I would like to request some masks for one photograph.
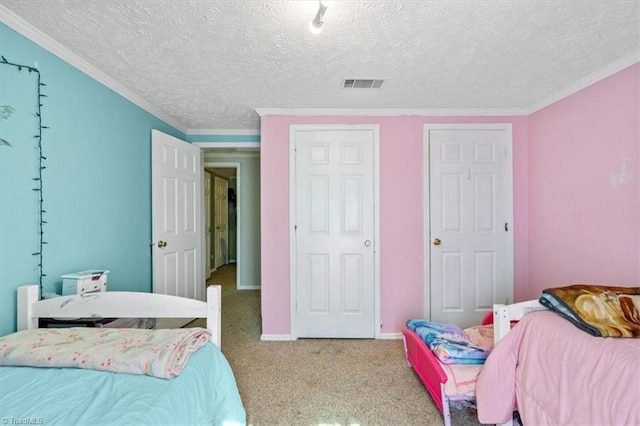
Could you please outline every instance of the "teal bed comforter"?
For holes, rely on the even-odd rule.
[[[85,425],[212,425],[229,426],[246,424],[246,416],[233,373],[226,359],[216,345],[208,343],[193,354],[180,376],[170,379],[162,379],[148,376],[67,368],[0,367],[0,414],[7,424]]]

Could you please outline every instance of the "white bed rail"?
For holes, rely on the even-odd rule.
[[[540,304],[537,299],[517,303],[509,305],[499,304],[494,304],[493,309],[494,339],[495,344],[505,336],[510,329],[510,325],[511,321],[516,321],[521,319],[525,315],[531,312],[542,310],[546,310],[547,308]]]
[[[18,287],[17,302],[18,330],[38,328],[39,318],[206,318],[206,326],[212,333],[211,341],[219,347],[221,342],[221,287],[217,285],[207,286],[207,302],[182,297],[153,293],[127,292],[102,292],[85,295],[76,295],[56,297],[51,299],[39,300],[39,293],[37,284]]]

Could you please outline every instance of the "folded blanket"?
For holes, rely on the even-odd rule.
[[[640,337],[640,287],[617,287],[580,284],[562,287],[545,289],[540,297],[539,302],[562,316],[584,331],[598,337]]]
[[[436,323],[418,319],[412,319],[407,322],[407,327],[416,333],[427,345],[438,359],[444,364],[483,364],[490,352],[490,350],[473,345],[464,331],[458,327],[452,324],[446,324]]]
[[[161,330],[89,328],[48,328],[21,331],[0,338],[0,366],[61,367],[82,368],[122,373],[143,374],[160,378],[170,378],[180,374],[192,354],[209,341],[211,334],[209,330],[202,328],[193,328]]]

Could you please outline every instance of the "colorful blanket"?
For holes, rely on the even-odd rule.
[[[616,287],[580,284],[563,287],[545,289],[539,300],[541,304],[556,312],[584,331],[598,337],[640,337],[640,287]]]
[[[463,330],[452,324],[444,324],[431,322],[419,319],[412,319],[407,322],[407,327],[416,333],[427,345],[438,359],[444,364],[483,364],[490,352],[489,350],[472,344],[467,335]]]
[[[165,330],[87,328],[86,328],[48,328],[21,331],[0,338],[0,366],[61,367],[81,368],[132,374],[142,374],[166,379],[179,375],[182,371],[191,355],[210,340],[211,334],[209,330],[202,328],[192,328]]]

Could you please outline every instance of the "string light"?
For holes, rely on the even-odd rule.
[[[46,84],[42,83],[40,71],[36,67],[9,62],[5,57],[0,55],[0,65],[10,66],[16,68],[19,73],[26,69],[30,73],[37,73],[37,92],[38,98],[37,109],[35,113],[38,123],[38,133],[33,137],[37,139],[38,159],[38,176],[32,179],[36,185],[32,190],[38,193],[38,209],[39,227],[38,231],[39,237],[39,251],[31,253],[38,258],[38,263],[39,279],[38,277],[40,296],[42,296],[43,290],[43,278],[47,276],[44,272],[44,246],[48,244],[44,239],[44,225],[48,223],[43,219],[46,212],[44,209],[43,184],[43,172],[46,168],[43,162],[48,159],[43,155],[42,142],[42,134],[44,129],[50,129],[42,124],[42,99],[48,96],[40,91]]]

